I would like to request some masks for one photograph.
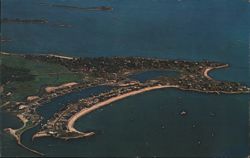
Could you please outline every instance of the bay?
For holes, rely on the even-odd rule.
[[[249,5],[248,1],[214,0],[205,1],[189,0],[129,0],[125,1],[111,0],[26,0],[8,0],[1,1],[2,11],[2,17],[8,18],[37,19],[43,18],[49,20],[49,25],[19,24],[1,24],[1,35],[10,39],[10,42],[1,43],[1,50],[16,53],[56,53],[71,56],[88,56],[92,57],[101,56],[140,56],[172,59],[199,60],[203,59],[229,63],[230,68],[213,71],[209,74],[216,79],[241,82],[250,85],[249,21]],[[100,131],[94,136],[89,138],[70,141],[64,141],[51,138],[44,138],[31,142],[30,137],[38,128],[32,129],[24,134],[25,145],[35,148],[49,156],[194,156],[220,156],[227,157],[231,156],[244,157],[249,153],[249,95],[211,95],[189,92],[184,92],[173,89],[167,89],[142,94],[128,98],[96,111],[77,121],[76,126],[79,130],[89,130]],[[2,156],[33,156],[32,154],[16,145],[12,138],[1,131],[2,149]],[[49,7],[39,3],[60,4],[85,7],[100,6],[113,6],[113,11],[84,12],[77,10],[70,10],[59,8]],[[2,128],[19,126],[19,121],[10,115],[1,113],[2,121]],[[61,106],[56,101],[40,112],[48,118]],[[73,26],[69,28],[58,27],[57,24],[69,24]],[[72,96],[61,99],[60,103],[69,99],[78,100]],[[184,110],[189,113],[184,117],[180,117],[179,113]]]

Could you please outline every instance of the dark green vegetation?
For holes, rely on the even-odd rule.
[[[30,60],[26,59],[21,55],[10,54],[1,52],[0,54],[1,66],[1,81],[2,81],[0,86],[1,90],[1,98],[2,103],[1,107],[3,111],[4,110],[14,113],[22,118],[23,126],[15,130],[11,133],[15,138],[17,140],[18,144],[26,148],[21,142],[21,137],[22,133],[31,128],[35,126],[40,122],[41,118],[36,112],[37,104],[31,104],[25,105],[28,96],[39,95],[43,93],[44,89],[43,87],[51,85],[54,86],[70,81],[80,82],[84,76],[82,73],[74,73],[70,72],[67,68],[61,65],[34,60]],[[36,151],[30,150],[34,152]]]
[[[8,82],[18,81],[21,82],[34,80],[35,76],[31,74],[30,75],[30,71],[29,69],[16,67],[15,68],[7,66],[3,64],[1,66],[0,64],[1,77],[0,75],[1,83],[2,84],[6,84]]]
[[[239,83],[235,82],[218,81],[213,79],[207,74],[209,70],[228,67],[228,64],[218,63],[219,62],[200,61],[194,62],[182,60],[165,60],[148,58],[134,57],[114,57],[110,58],[106,57],[90,58],[74,58],[68,59],[68,57],[60,57],[53,55],[41,55],[37,56],[31,55],[25,55],[26,59],[48,62],[49,63],[56,63],[64,66],[73,72],[85,73],[93,77],[89,82],[92,83],[96,83],[100,85],[105,85],[113,86],[112,90],[106,93],[102,93],[88,98],[80,99],[78,103],[71,103],[67,105],[58,112],[42,126],[42,130],[36,134],[35,134],[33,138],[45,136],[51,136],[64,139],[78,138],[89,134],[74,131],[68,124],[69,120],[75,115],[82,110],[95,110],[95,105],[113,98],[130,93],[131,92],[139,91],[154,87],[163,86],[167,87],[171,86],[183,90],[188,90],[206,93],[214,93],[221,94],[219,93],[233,94],[248,93],[250,92],[250,88]],[[150,71],[154,71],[156,70],[169,70],[178,72],[180,75],[173,77],[164,76],[147,80],[144,84],[137,81],[129,81],[128,77],[132,74],[139,72]],[[68,137],[64,138],[66,134]],[[80,87],[84,89],[84,86]]]
[[[61,84],[68,81],[81,81],[84,74],[72,73],[65,67],[61,65],[39,61],[28,60],[20,56],[14,55],[10,55],[0,54],[1,64],[1,72],[3,72],[1,78],[4,90],[3,95],[3,102],[8,101],[23,101],[27,96],[32,95],[39,93],[41,87],[48,85],[56,85]],[[5,95],[9,93],[8,97]]]
[[[207,93],[224,93],[231,94],[250,93],[250,88],[239,83],[235,82],[218,81],[213,79],[207,74],[209,70],[227,67],[228,65],[223,63],[203,61],[198,62],[194,62],[182,60],[165,60],[148,58],[134,57],[115,57],[109,58],[105,57],[91,58],[76,58],[54,55],[50,54],[46,55],[18,55],[5,53],[1,53],[1,57],[2,65],[11,70],[8,74],[5,84],[0,86],[3,92],[3,109],[11,112],[15,112],[25,125],[17,130],[9,129],[10,133],[20,142],[22,133],[31,128],[37,125],[41,122],[42,118],[37,112],[37,108],[49,102],[54,98],[76,91],[101,85],[112,86],[111,90],[107,92],[94,95],[90,97],[81,99],[75,103],[71,103],[66,105],[61,109],[50,119],[42,127],[41,131],[34,135],[33,138],[45,136],[51,136],[63,139],[80,138],[92,135],[94,132],[86,133],[76,131],[70,126],[74,124],[74,120],[70,125],[69,120],[80,111],[88,109],[89,113],[99,107],[94,107],[99,103],[104,102],[102,106],[107,105],[105,101],[123,95],[126,97],[136,92],[135,94],[150,90],[161,88],[174,87],[183,90],[189,90]],[[155,71],[168,70],[179,72],[179,76],[171,77],[164,76],[150,79],[143,83],[136,80],[130,80],[129,77],[133,74],[146,71]],[[14,78],[18,74],[18,79]],[[29,78],[31,76],[34,78]]]

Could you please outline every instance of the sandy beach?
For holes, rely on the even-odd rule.
[[[17,115],[18,118],[23,122],[23,126],[21,128],[17,129],[7,128],[3,130],[6,132],[7,132],[15,138],[17,142],[17,144],[26,149],[36,154],[43,156],[44,154],[32,149],[28,147],[23,144],[22,145],[21,138],[20,138],[22,134],[23,133],[17,134],[17,131],[21,129],[27,125],[25,124],[29,121],[24,117],[22,116],[24,115]]]
[[[39,96],[28,96],[26,100],[30,102],[35,100],[39,99]]]
[[[49,134],[44,131],[41,131],[37,133],[32,136],[32,142],[35,138],[42,137],[46,137],[51,136]]]
[[[8,132],[13,136],[14,136],[18,143],[19,142],[20,144],[20,137],[22,133],[18,135],[16,133],[17,131],[25,127],[27,122],[29,121],[27,119],[22,116],[24,115],[19,114],[17,115],[16,116],[22,121],[23,125],[23,126],[18,129],[6,128],[5,131]]]
[[[49,87],[46,87],[45,90],[47,93],[51,93],[59,89],[69,88],[73,86],[79,84],[75,82],[69,82],[71,83],[66,83],[56,87],[55,86],[51,87],[53,86]]]
[[[5,55],[12,55],[10,53],[4,52],[0,52],[0,54]]]
[[[229,66],[230,65],[226,64],[225,65],[214,67],[208,67],[204,70],[203,75],[210,80],[212,80],[214,79],[207,74],[212,70],[221,68],[225,68]]]
[[[60,58],[65,59],[72,60],[73,58],[74,57],[63,56],[61,55],[49,54],[49,56]]]
[[[134,91],[124,94],[111,98],[102,102],[100,102],[87,109],[84,109],[77,113],[68,120],[68,122],[67,127],[69,131],[74,132],[79,132],[74,128],[74,124],[76,120],[85,115],[97,109],[110,104],[111,103],[125,98],[130,96],[137,95],[137,94],[158,89],[169,88],[178,88],[178,86],[174,85],[167,85],[161,86],[163,85],[159,85],[157,86],[144,88],[136,91]]]

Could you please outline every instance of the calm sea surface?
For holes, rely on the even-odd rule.
[[[54,53],[72,56],[138,56],[175,59],[200,60],[207,59],[231,64],[230,68],[218,70],[211,73],[211,76],[221,80],[238,81],[250,85],[249,18],[249,3],[245,0],[208,0],[103,0],[2,0],[2,18],[40,19],[48,19],[49,24],[2,24],[1,29],[1,35],[12,40],[1,44],[1,51],[20,53]],[[48,156],[236,156],[243,157],[249,153],[249,95],[214,95],[180,91],[175,89],[167,89],[149,92],[128,98],[96,111],[77,121],[76,126],[79,130],[92,130],[97,132],[95,136],[85,139],[66,141],[50,138],[42,138],[31,142],[31,135],[38,130],[38,127],[27,131],[23,136],[23,143],[44,153]],[[68,102],[76,100],[82,95],[83,97],[96,92],[96,89],[92,89],[88,92],[62,97],[38,110],[46,119]],[[1,130],[1,151],[3,156],[33,156],[33,154],[17,146],[14,140]],[[60,4],[85,7],[102,6],[112,6],[114,11],[84,11],[46,6],[39,3]],[[6,127],[21,127],[19,120],[8,114],[1,112],[2,129]],[[58,27],[58,24],[68,24],[73,26],[69,28]],[[184,110],[188,112],[186,116],[180,116],[180,112]],[[145,78],[153,74],[144,74]]]

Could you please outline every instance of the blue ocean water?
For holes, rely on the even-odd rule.
[[[55,53],[72,56],[138,56],[175,59],[200,60],[204,59],[229,63],[231,67],[226,69],[216,70],[210,75],[221,80],[238,81],[250,85],[250,74],[249,27],[250,22],[249,5],[248,0],[208,0],[118,0],[2,0],[1,5],[1,18],[48,19],[49,23],[44,25],[32,24],[1,24],[1,35],[12,40],[1,44],[1,51],[20,53]],[[223,95],[217,96],[179,91],[168,89],[159,91],[151,92],[132,97],[105,107],[103,111],[97,111],[78,121],[76,126],[83,130],[88,129],[101,130],[99,134],[91,138],[66,142],[50,138],[40,139],[34,142],[29,141],[32,130],[24,134],[24,140],[28,146],[33,146],[51,156],[73,155],[78,156],[96,156],[100,155],[115,156],[228,156],[246,156],[249,148],[248,127],[249,95]],[[27,156],[32,154],[16,146],[12,139],[3,133],[3,144],[2,155]],[[85,7],[102,6],[112,6],[114,11],[85,11],[52,7],[46,6],[39,3],[60,4]],[[16,126],[16,119],[9,122],[2,121],[3,127]],[[184,109],[189,112],[186,118],[179,117],[178,112]],[[71,24],[70,28],[57,27],[56,24]],[[216,113],[214,117],[209,116],[209,112]],[[211,131],[214,131],[214,135],[211,139]],[[11,117],[7,115],[4,119]]]
[[[28,146],[36,149],[46,154],[46,156],[85,156],[89,157],[106,156],[167,156],[174,157],[178,156],[197,157],[244,157],[248,152],[248,109],[248,105],[244,103],[250,99],[245,95],[211,95],[190,92],[189,93],[173,89],[160,90],[149,92],[128,98],[118,102],[112,103],[111,105],[98,110],[80,119],[76,123],[76,128],[83,131],[97,131],[96,135],[89,138],[66,141],[50,138],[39,138],[32,142],[30,137],[38,128],[32,129],[23,134],[23,143]],[[13,139],[3,134],[3,155],[8,156],[12,155],[25,156],[32,156],[32,154],[16,146]],[[179,115],[182,111],[186,111],[187,115],[183,116]],[[4,123],[5,127],[14,126],[10,123]],[[47,113],[42,114],[47,116]],[[8,120],[8,117],[3,118]]]

